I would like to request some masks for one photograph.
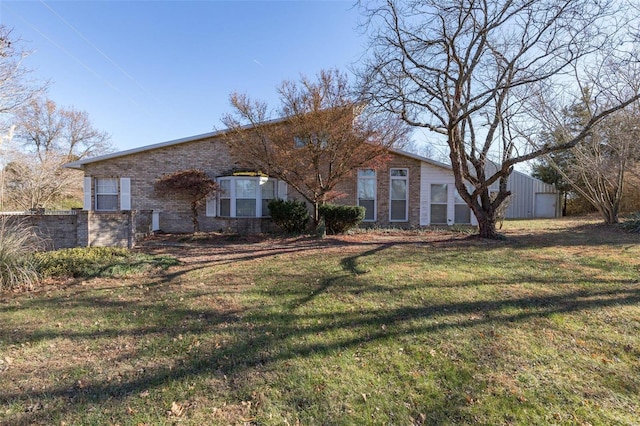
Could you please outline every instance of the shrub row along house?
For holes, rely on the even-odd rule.
[[[99,221],[101,216],[112,217],[131,211],[143,212],[150,216],[150,230],[174,233],[190,232],[192,228],[189,200],[180,194],[167,198],[154,192],[154,183],[162,175],[188,169],[201,169],[217,182],[221,190],[209,197],[199,216],[200,231],[227,231],[243,233],[265,232],[273,229],[267,205],[271,199],[302,198],[284,182],[256,171],[247,170],[241,159],[234,158],[225,140],[225,130],[209,133],[118,152],[69,163],[66,167],[82,170],[84,174],[84,210],[89,211],[89,223]],[[457,194],[451,169],[448,165],[396,149],[389,149],[387,162],[375,169],[359,169],[341,183],[339,190],[344,196],[334,201],[338,204],[358,205],[366,207],[365,226],[410,228],[433,225],[476,224],[475,219],[469,208]],[[513,218],[555,217],[559,215],[558,194],[554,187],[515,171],[508,182],[513,196],[505,217]],[[98,235],[86,242],[90,245],[109,244],[109,227],[102,226]],[[296,149],[295,137],[291,136],[291,149]]]

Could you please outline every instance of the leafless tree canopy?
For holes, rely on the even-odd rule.
[[[33,155],[20,152],[13,152],[11,160],[4,169],[3,206],[7,206],[12,209],[25,210],[46,207],[50,208],[62,200],[69,197],[77,197],[81,195],[82,181],[82,173],[74,170],[63,169],[60,165],[66,163],[66,158],[52,153],[42,161],[34,161]]]
[[[640,163],[640,105],[634,104],[607,117],[594,127],[584,142],[570,149],[563,157],[564,161],[558,162],[552,157],[546,158],[549,163],[571,187],[578,194],[591,204],[601,215],[605,223],[617,223],[624,195],[629,193],[625,190],[625,184],[630,180],[626,178],[628,170],[632,173]],[[583,106],[582,111],[589,118],[589,109]]]
[[[19,109],[16,114],[16,138],[22,143],[25,150],[35,154],[42,162],[49,154],[54,153],[59,156],[66,157],[67,161],[72,161],[90,156],[103,154],[113,150],[108,133],[96,129],[92,124],[87,112],[77,110],[73,108],[60,107],[52,100],[39,98],[31,100],[27,105]]]
[[[6,114],[14,112],[17,108],[25,104],[38,94],[39,90],[29,78],[29,70],[23,66],[22,62],[28,53],[22,50],[20,41],[16,39],[11,30],[0,24],[0,118]]]
[[[46,208],[55,207],[60,201],[70,198],[74,198],[81,194],[82,180],[82,172],[63,168],[65,163],[92,155],[102,154],[112,150],[108,134],[94,128],[87,113],[70,108],[60,108],[52,100],[35,98],[14,112],[15,137],[13,142],[21,143],[21,151],[13,147],[11,157],[3,173],[3,192],[2,197],[3,207],[19,209]]]
[[[365,90],[374,106],[397,114],[410,125],[427,129],[446,138],[458,192],[478,218],[481,237],[495,237],[495,211],[510,194],[506,186],[508,176],[515,164],[536,158],[549,152],[569,148],[582,141],[592,127],[609,114],[639,99],[637,91],[596,111],[580,132],[562,145],[535,145],[536,133],[543,128],[535,100],[548,96],[557,100],[566,93],[578,69],[601,70],[599,61],[605,52],[609,61],[624,64],[634,59],[630,35],[622,33],[633,15],[618,1],[566,0],[439,0],[401,1],[361,1],[371,36],[371,58],[362,74]],[[497,172],[487,172],[487,165],[492,158],[499,166]],[[498,195],[491,198],[489,188],[493,183],[499,186]],[[564,98],[564,103],[576,100]]]
[[[226,140],[236,157],[242,160],[244,165],[285,181],[315,207],[314,220],[318,219],[317,206],[343,195],[336,191],[336,185],[361,167],[375,167],[384,160],[389,148],[403,142],[407,133],[407,127],[398,118],[380,114],[370,114],[367,108],[352,91],[344,74],[333,70],[321,72],[316,81],[303,77],[298,81],[284,81],[278,89],[280,104],[274,111],[270,110],[267,104],[253,100],[246,95],[234,93],[229,97],[235,113],[224,116],[222,121],[230,130]]]

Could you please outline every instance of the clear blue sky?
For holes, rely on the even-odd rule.
[[[313,78],[321,69],[338,68],[346,71],[354,66],[365,52],[366,40],[358,28],[360,17],[352,1],[48,1],[0,1],[0,21],[24,41],[24,46],[33,53],[26,60],[27,67],[35,69],[34,76],[50,82],[48,97],[60,105],[71,106],[88,112],[96,128],[109,132],[116,149],[122,150],[208,132],[222,127],[220,120],[223,114],[231,111],[227,97],[235,90],[276,105],[275,87],[284,79],[298,79],[301,73]]]

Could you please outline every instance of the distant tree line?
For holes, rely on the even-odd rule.
[[[21,62],[26,54],[20,44],[6,27],[0,25],[0,156],[0,210],[25,210],[43,208],[52,209],[82,206],[82,172],[63,168],[64,164],[90,156],[102,154],[113,150],[108,133],[95,128],[87,112],[71,107],[62,107],[46,97],[46,86],[30,79],[29,70],[23,67]]]

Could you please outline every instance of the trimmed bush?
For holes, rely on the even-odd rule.
[[[40,280],[40,276],[37,265],[32,254],[36,251],[43,249],[43,241],[34,232],[33,228],[17,221],[7,222],[4,218],[0,222],[0,291],[13,290],[28,290],[33,288],[36,283]]]
[[[342,234],[355,227],[365,218],[365,208],[361,206],[344,206],[338,205],[326,204],[319,207],[319,213],[321,217],[324,217],[326,229],[329,234]]]
[[[64,277],[87,278],[99,277],[110,278],[125,277],[142,273],[157,269],[166,269],[179,263],[176,259],[169,256],[155,256],[133,252],[127,249],[110,247],[84,247],[82,248],[71,248],[39,253],[36,256],[42,275],[46,277]]]
[[[630,217],[620,224],[621,227],[629,232],[634,233],[640,233],[640,212],[631,215]]]
[[[310,217],[306,204],[302,201],[277,199],[269,201],[268,206],[272,221],[281,229],[285,232],[295,234],[303,233],[306,229]]]

